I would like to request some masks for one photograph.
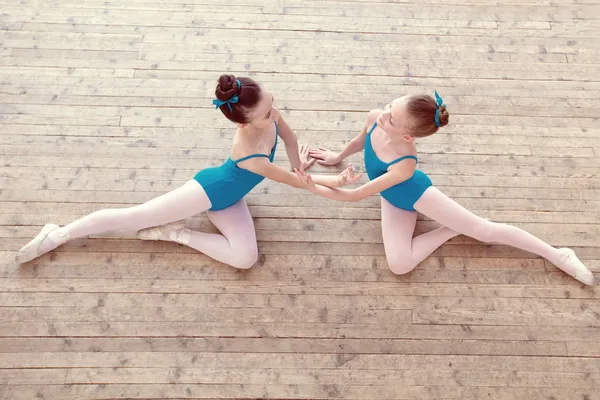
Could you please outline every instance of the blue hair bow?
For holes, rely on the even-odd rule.
[[[443,100],[439,95],[437,91],[434,91],[434,94],[436,99],[436,103],[437,107],[435,115],[435,123],[437,127],[440,127],[441,125],[439,119],[440,110],[439,108],[440,106],[444,106],[445,108],[445,103],[444,105]]]
[[[220,107],[225,104],[227,104],[230,110],[230,112],[232,112],[232,108],[231,103],[236,103],[240,100],[239,99],[238,95],[236,93],[231,99],[224,101],[218,99],[214,99],[212,102],[216,109]],[[235,80],[238,86],[238,92],[241,88],[241,84],[239,80]]]

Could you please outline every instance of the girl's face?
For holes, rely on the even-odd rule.
[[[408,96],[403,96],[392,101],[384,107],[384,112],[380,114],[377,120],[378,126],[391,135],[401,135],[411,138],[411,136],[405,133],[410,131],[411,122],[411,118],[408,112],[406,105],[409,98]]]
[[[262,87],[261,94],[261,98],[259,102],[252,112],[250,122],[246,124],[260,129],[264,129],[273,123],[279,116],[279,111],[274,104],[274,97],[270,91]]]

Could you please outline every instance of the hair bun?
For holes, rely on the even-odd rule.
[[[219,77],[217,86],[215,90],[215,94],[216,98],[222,101],[226,101],[231,99],[233,97],[239,92],[239,88],[236,79],[235,75],[226,75],[224,74]]]
[[[446,106],[443,105],[438,108],[439,112],[439,117],[440,127],[446,126],[448,124],[449,120],[449,114],[447,110],[446,111]]]

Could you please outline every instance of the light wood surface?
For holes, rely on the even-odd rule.
[[[456,0],[452,1],[268,0],[81,1],[0,0],[0,399],[395,399],[600,400],[600,291],[583,287],[548,263],[520,250],[455,237],[408,275],[399,277],[388,272],[382,244],[379,199],[375,196],[358,203],[338,203],[272,182],[263,182],[247,198],[256,226],[261,258],[249,271],[235,271],[187,248],[170,243],[139,241],[121,232],[73,242],[20,268],[13,263],[15,252],[49,222],[63,224],[97,209],[133,205],[180,186],[201,168],[219,164],[229,153],[234,126],[210,106],[216,79],[223,72],[249,76],[267,85],[301,142],[340,150],[360,129],[367,112],[403,94],[440,92],[450,109],[450,125],[439,134],[418,141],[421,167],[441,190],[480,215],[527,229],[555,246],[571,246],[597,276],[600,272],[600,131],[598,116],[600,52],[600,3],[596,0]],[[193,229],[216,231],[202,214],[187,221]],[[417,234],[431,230],[437,224],[419,216]],[[363,170],[362,153],[347,160]],[[276,163],[288,166],[284,151],[277,152]],[[315,172],[334,173],[345,165],[333,169],[315,168]]]

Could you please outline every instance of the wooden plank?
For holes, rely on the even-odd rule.
[[[51,68],[31,67],[4,67],[0,73],[0,77],[9,77],[28,78],[32,76],[70,76],[93,77],[108,77],[133,78],[135,70],[131,69],[90,68],[59,68],[55,67]],[[9,103],[9,101],[3,101],[3,103]],[[2,97],[3,100],[9,97]]]
[[[137,353],[158,352],[165,353],[164,367],[178,366],[191,367],[198,366],[198,353],[213,352],[222,353],[255,353],[254,357],[261,357],[264,364],[273,366],[276,353],[283,356],[288,365],[296,365],[302,368],[332,368],[341,364],[355,370],[417,370],[427,369],[427,365],[451,366],[455,369],[473,371],[510,371],[522,368],[532,372],[570,372],[593,373],[598,371],[598,361],[592,358],[560,357],[541,357],[517,355],[453,355],[446,352],[456,350],[444,345],[444,341],[413,340],[414,347],[409,346],[408,340],[341,339],[228,338],[150,338],[124,338],[117,340],[106,338],[2,338],[3,353],[29,353],[37,348],[45,352],[69,353],[88,352],[122,352]],[[533,352],[535,347],[525,342],[462,340],[457,342],[461,351],[479,353],[475,345],[493,348],[492,353],[516,351],[523,349]],[[153,367],[142,356],[127,362],[128,367]],[[189,358],[176,357],[178,352],[193,353]],[[537,342],[542,346],[551,346],[552,342]],[[196,356],[196,363],[190,362]]]
[[[289,13],[275,15],[264,14],[257,8],[249,13],[253,17],[251,21],[244,15],[232,15],[225,13],[210,13],[199,19],[192,18],[194,14],[186,11],[177,11],[161,12],[157,10],[106,10],[101,13],[94,9],[74,8],[56,8],[36,9],[12,6],[4,8],[7,21],[62,23],[66,21],[80,24],[147,25],[149,21],[162,17],[162,26],[182,26],[190,23],[200,27],[223,27],[223,23],[227,22],[227,29],[250,29],[260,26],[266,29],[286,29],[313,30],[326,21],[327,31],[355,31],[354,26],[360,26],[363,32],[395,32],[391,28],[398,24],[398,19],[376,14],[365,16],[363,8],[358,9],[358,15],[338,16],[334,15],[328,16],[319,8],[320,18],[316,20],[313,15],[296,15]],[[437,15],[433,17],[429,9],[417,6],[409,7],[420,15],[412,17],[405,12],[401,22],[419,26],[456,26],[486,29],[496,29],[496,15],[483,14],[470,10],[463,14],[455,13],[450,17]],[[559,15],[568,11],[554,8],[550,8],[555,15],[532,15],[525,18],[545,22],[544,27],[548,26],[548,21],[560,21]],[[515,12],[511,19],[519,19],[520,14]],[[64,18],[65,14],[70,16],[71,20]],[[497,12],[502,13],[504,9],[500,8]],[[340,15],[345,9],[337,11]],[[248,13],[247,8],[243,13]]]
[[[466,325],[461,326],[390,324],[334,324],[312,323],[264,323],[242,324],[219,322],[117,322],[113,321],[91,322],[63,322],[29,321],[0,326],[1,336],[17,336],[22,337],[45,336],[128,337],[149,336],[174,337],[188,336],[207,337],[221,336],[236,337],[289,337],[308,336],[314,338],[367,338],[392,339],[397,338],[432,339],[443,337],[448,340],[461,339],[522,340],[532,341],[532,336],[539,340],[568,340],[598,342],[598,328],[574,327],[539,326],[516,327],[512,326],[488,326]],[[0,361],[3,368],[12,367],[25,363],[30,367],[41,367],[46,362],[42,356],[51,357],[50,353],[33,354],[29,357],[16,353],[6,353]],[[90,366],[89,355],[87,360],[79,356],[66,358],[67,353],[61,357],[64,367],[83,367]],[[555,346],[551,351],[554,355],[566,356],[566,346],[561,350]],[[59,367],[53,357],[50,366]],[[99,353],[113,358],[115,353]],[[81,360],[77,362],[74,358]]]
[[[236,281],[242,279],[254,279],[267,281],[290,280],[299,280],[304,282],[323,281],[358,282],[399,282],[468,283],[513,284],[562,284],[567,283],[576,287],[576,282],[558,269],[546,272],[528,266],[536,262],[519,260],[508,260],[499,258],[483,260],[467,259],[462,260],[430,257],[410,274],[399,277],[394,275],[386,268],[386,264],[382,257],[362,257],[361,265],[351,265],[340,256],[315,256],[310,258],[311,264],[296,268],[281,269],[276,266],[278,262],[300,259],[299,263],[306,262],[305,256],[285,256],[262,254],[255,268],[243,272],[224,266],[205,256],[198,254],[152,254],[132,255],[128,257],[112,254],[100,254],[95,258],[102,261],[94,261],[94,253],[83,254],[58,252],[42,257],[35,264],[25,267],[6,266],[2,269],[5,277],[69,278],[130,279],[146,278],[151,273],[155,280],[166,279],[190,279]],[[164,270],[164,266],[176,262],[181,266],[178,271]],[[445,262],[456,262],[464,268],[445,268]],[[86,259],[88,264],[82,265],[81,259]],[[126,265],[127,276],[122,275]]]
[[[600,324],[599,301],[584,302],[578,300],[574,301],[566,300],[535,300],[531,301],[525,300],[514,301],[510,299],[497,299],[487,302],[473,302],[469,299],[449,299],[445,301],[432,301],[425,305],[421,305],[413,309],[413,322],[428,324],[481,324],[485,325],[510,324],[536,325],[538,324],[580,326],[595,326]],[[453,308],[458,304],[460,308]]]
[[[539,13],[541,17],[548,13],[556,14],[564,18],[569,18],[573,15],[564,11],[552,3],[537,4],[533,2],[514,4],[510,7],[499,7],[495,5],[484,7],[484,4],[477,2],[468,3],[458,2],[451,7],[442,3],[436,2],[439,13],[435,14],[429,9],[424,10],[412,2],[405,2],[401,5],[388,2],[373,2],[374,15],[386,10],[390,16],[402,16],[406,18],[424,18],[443,17],[440,19],[451,18],[472,18],[474,11],[493,15],[501,20],[508,19],[515,19],[519,20],[523,13],[535,14]],[[345,16],[360,17],[364,11],[363,5],[350,2],[328,2],[327,10],[320,9],[317,2],[310,1],[305,3],[293,2],[284,6],[277,3],[250,3],[243,5],[229,5],[233,12],[255,14],[272,13],[290,15],[309,15],[322,17],[331,16]],[[113,4],[96,1],[87,1],[83,3],[66,2],[51,8],[66,8],[79,9],[83,8],[129,10],[160,10],[160,5],[152,1],[135,2],[131,4]],[[168,11],[181,11],[192,12],[201,10],[208,13],[224,13],[223,9],[218,7],[215,3],[193,3],[186,3],[183,8],[181,3],[174,3],[163,10]],[[36,1],[20,3],[30,8],[33,6],[48,9],[47,3]],[[577,10],[583,12],[594,9],[589,7],[579,6]],[[521,26],[534,24],[530,17],[530,21],[519,21]],[[538,7],[530,7],[534,4]]]
[[[548,0],[543,0],[538,3],[531,0],[509,0],[506,4],[518,9],[518,7],[526,5],[541,5],[552,6],[554,3]],[[370,1],[362,0],[346,0],[342,1],[326,1],[326,3],[332,7],[342,8],[347,6],[354,7],[359,6],[363,3],[370,3]],[[213,5],[221,5],[222,3],[216,0],[192,0],[188,1],[176,0],[172,4]],[[483,0],[455,0],[454,4],[461,6],[470,5],[489,6],[489,4]],[[321,3],[314,0],[301,1],[291,2],[290,6],[299,8],[306,7],[313,7]],[[595,0],[566,0],[561,3],[574,7],[583,4],[594,4]],[[141,4],[147,4],[153,2],[150,0],[131,0],[127,3],[132,5]],[[264,2],[256,0],[250,0],[245,4],[259,6],[265,6]],[[439,0],[425,0],[423,3],[424,4],[445,4]],[[407,0],[404,4],[423,4],[413,0]],[[390,2],[378,0],[372,3],[381,3],[385,4]],[[234,3],[230,0],[226,0],[225,4],[229,5]],[[278,3],[266,3],[270,6],[276,6]],[[92,5],[98,3],[98,0],[88,3]],[[79,4],[81,3],[68,2],[63,4]],[[38,4],[39,0],[32,4]],[[26,5],[31,3],[22,3]],[[485,8],[488,9],[495,9],[493,8]]]
[[[91,382],[162,384],[172,383],[197,384],[230,384],[234,383],[247,384],[261,382],[267,385],[284,384],[322,384],[329,385],[351,380],[357,386],[387,385],[408,386],[426,386],[438,384],[450,387],[476,386],[539,387],[540,383],[546,387],[595,388],[600,377],[600,373],[568,373],[569,379],[561,379],[565,374],[561,372],[497,371],[460,371],[444,370],[423,371],[413,370],[397,371],[394,375],[384,370],[378,371],[364,370],[358,373],[348,370],[317,369],[317,371],[304,369],[272,369],[252,370],[216,368],[173,368],[126,368],[122,369],[102,368],[77,369],[70,371],[63,382],[67,384],[83,384]],[[29,384],[36,385],[51,384],[56,381],[56,373],[67,373],[65,369],[15,369],[13,370],[0,370],[0,381],[13,384]]]
[[[82,125],[94,125],[105,124],[111,126],[118,126],[122,118],[118,116],[108,116],[104,117],[88,116],[84,115],[67,117],[51,115],[37,115],[1,114],[0,120],[7,121],[12,124],[38,124],[42,125],[47,124],[59,124]]]
[[[242,38],[258,39],[262,43],[273,43],[275,31],[277,38],[306,47],[306,41],[333,42],[352,41],[359,45],[369,42],[385,43],[395,40],[394,35],[403,34],[402,44],[453,45],[491,45],[493,50],[501,52],[496,46],[534,45],[544,47],[548,53],[572,53],[575,47],[593,49],[595,38],[587,37],[578,37],[575,41],[571,32],[570,38],[555,34],[550,35],[546,32],[551,26],[546,22],[531,22],[531,27],[519,29],[520,37],[513,28],[507,25],[495,30],[476,32],[471,28],[460,26],[435,27],[431,25],[420,25],[402,18],[401,21],[404,25],[395,26],[396,30],[391,32],[370,33],[365,31],[359,32],[305,31],[246,29],[240,28],[228,29],[227,37],[223,37],[221,27],[183,27],[139,26],[89,25],[25,23],[18,32],[8,32],[7,38],[32,39],[38,31],[47,31],[51,35],[59,38],[70,37],[77,39],[90,37],[108,38],[108,35],[113,35],[117,38],[129,35],[138,41],[145,43],[172,43],[177,44],[209,41],[226,44],[235,41],[243,43]],[[434,38],[441,32],[445,34],[438,39]],[[388,57],[395,57],[392,52]],[[535,29],[542,26],[543,30]],[[355,49],[350,47],[350,51]]]
[[[551,156],[560,157],[566,157],[564,156],[574,157],[583,156],[583,157],[595,155],[592,148],[579,149],[573,148],[564,147],[560,148],[550,147],[536,147],[532,149],[533,156],[553,157]]]
[[[596,65],[600,63],[600,57],[597,56],[599,55],[584,54],[580,54],[572,55],[574,54],[570,54],[566,56],[569,63],[569,64],[574,65],[580,64],[589,65]]]
[[[584,342],[575,341],[567,343],[567,349],[569,356],[574,357],[580,356],[583,357],[591,357],[598,358],[600,352],[596,346],[587,346]]]
[[[39,49],[17,48],[12,50],[11,55],[13,57],[25,57],[34,58],[41,57],[52,58],[57,57],[57,58],[92,59],[107,59],[111,60],[115,59],[124,60],[136,60],[138,56],[137,52],[133,51],[94,50],[58,49]]]
[[[291,31],[284,29],[270,29],[265,33],[255,29],[227,29],[229,36],[236,37],[247,35],[255,35],[255,37],[268,36],[275,32],[278,37],[294,39],[296,38],[309,40],[317,38],[328,39],[338,39],[380,41],[388,39],[394,39],[394,35],[419,35],[426,39],[425,35],[438,35],[442,32],[455,38],[456,42],[476,40],[472,38],[492,38],[500,41],[499,33],[504,37],[510,37],[520,39],[564,38],[568,40],[578,36],[575,26],[572,22],[569,30],[565,21],[555,22],[533,22],[531,28],[512,28],[520,21],[498,22],[498,29],[483,30],[460,26],[446,26],[442,28],[433,26],[409,24],[395,26],[396,30],[392,33],[386,33],[382,32],[374,34],[363,31],[359,32],[303,31]],[[205,35],[210,38],[217,36],[223,29],[215,28],[176,26],[163,27],[159,26],[112,25],[101,25],[58,23],[25,22],[17,24],[22,30],[43,32],[47,31],[60,32],[91,33],[104,33],[108,34],[117,33],[142,33],[147,42],[160,42],[163,37],[167,40],[182,41],[184,36]],[[589,37],[599,37],[591,32]],[[333,5],[338,3],[329,3]]]
[[[201,398],[205,399],[209,396],[221,398],[289,398],[322,399],[341,398],[354,400],[368,397],[372,399],[384,399],[421,400],[425,398],[437,399],[445,397],[449,399],[474,399],[486,396],[501,400],[517,400],[539,396],[573,400],[585,398],[593,399],[593,389],[528,388],[484,387],[465,387],[461,388],[441,386],[422,386],[418,387],[404,386],[347,386],[336,384],[288,385],[234,384],[222,385],[164,384],[152,385],[130,384],[91,384],[89,385],[38,385],[32,386],[6,385],[5,394],[12,399],[30,399],[38,395],[45,398],[60,398],[66,400],[73,400],[92,397],[98,399],[126,398],[131,399],[149,399],[159,393],[162,398],[178,399]],[[402,393],[400,398],[397,393]]]
[[[286,261],[302,262],[306,255],[298,254],[264,254],[257,263],[257,267],[243,274],[234,269],[216,268],[217,262],[197,253],[179,252],[175,254],[164,253],[146,254],[118,254],[89,251],[87,252],[55,252],[51,257],[45,256],[43,260],[27,267],[18,268],[8,265],[1,267],[5,277],[33,277],[64,278],[68,277],[109,278],[114,276],[129,279],[146,277],[143,271],[143,265],[147,265],[147,272],[151,271],[156,278],[179,279],[188,276],[192,279],[200,279],[204,276],[213,280],[218,277],[228,280],[239,280],[241,274],[255,277],[277,275],[277,264]],[[428,275],[441,270],[448,273],[448,277],[459,276],[459,272],[471,271],[474,277],[477,272],[482,272],[482,276],[489,272],[492,277],[494,272],[512,270],[523,273],[523,278],[541,274],[550,277],[549,273],[543,273],[544,269],[543,259],[497,258],[468,258],[462,259],[450,257],[432,257],[423,261],[419,269]],[[346,269],[357,271],[366,277],[377,275],[387,281],[395,281],[399,279],[386,269],[385,257],[381,253],[374,256],[355,256],[357,262],[350,264],[348,256],[333,255],[329,256],[316,255],[310,258],[311,264],[299,268],[283,270],[279,274],[300,274],[305,275],[316,270],[321,272],[324,278],[342,273]],[[181,271],[160,270],[162,266],[170,262],[177,262],[181,267]],[[81,260],[87,256],[89,260],[88,275],[82,276],[85,272]],[[128,266],[130,275],[126,277],[118,273],[120,267]],[[43,261],[48,258],[55,267],[38,269],[36,266],[49,263]],[[7,258],[14,254],[9,252],[1,252],[2,256]],[[341,281],[355,281],[356,277],[349,276]],[[108,265],[104,268],[100,267],[105,260]],[[323,265],[327,267],[329,271],[321,271]],[[414,278],[419,279],[419,273]]]
[[[317,304],[295,302],[293,309],[284,307],[221,307],[214,305],[209,309],[169,304],[157,306],[153,305],[120,306],[105,305],[101,307],[14,307],[0,309],[0,320],[7,322],[15,321],[32,322],[43,320],[62,323],[71,322],[81,323],[106,321],[117,322],[208,322],[239,323],[246,320],[251,323],[282,322],[292,322],[298,319],[307,322],[338,324],[359,324],[370,325],[382,320],[391,320],[409,324],[412,309],[414,323],[445,324],[493,325],[507,325],[512,324],[554,326],[597,326],[599,322],[594,317],[597,301],[575,300],[505,299],[501,301],[472,299],[442,298],[428,301],[426,305],[418,305],[410,297],[394,299],[402,302],[398,310],[382,309],[364,302],[359,307],[353,304],[349,306],[346,300],[324,305],[321,301]],[[457,303],[462,307],[458,313],[450,310]],[[510,307],[517,303],[522,305],[517,308]],[[441,303],[453,305],[441,307]]]
[[[226,38],[222,37],[220,29],[197,28],[181,28],[175,29],[144,27],[140,29],[144,34],[143,43],[183,43],[204,42],[217,39],[222,39],[218,43],[226,44],[244,37],[261,39],[261,44],[272,43],[280,38],[292,43],[298,42],[301,46],[307,47],[306,40],[316,41],[325,43],[351,41],[361,44],[365,42],[389,42],[394,40],[394,35],[404,33],[402,43],[437,46],[442,45],[492,45],[495,52],[514,52],[513,47],[509,50],[504,50],[495,46],[535,45],[544,47],[548,53],[571,53],[573,48],[580,47],[592,49],[597,40],[593,38],[580,37],[576,40],[557,37],[539,37],[539,31],[532,35],[525,35],[521,29],[522,36],[518,37],[507,36],[508,30],[500,35],[496,35],[492,38],[484,32],[475,34],[471,30],[456,28],[444,28],[446,35],[436,37],[433,31],[426,31],[420,30],[427,27],[414,27],[411,31],[403,32],[399,30],[395,34],[383,33],[378,34],[360,33],[351,33],[319,31],[314,32],[306,31],[297,32],[278,31],[276,40],[270,31],[258,30],[229,30]],[[427,64],[435,63],[435,60],[429,60]],[[510,70],[510,64],[503,67]],[[395,57],[393,53],[385,57]],[[333,54],[333,58],[342,56]],[[473,68],[474,64],[470,64],[468,68]],[[500,64],[495,66],[503,68]]]
[[[425,370],[429,364],[471,371],[509,371],[522,368],[532,372],[557,372],[594,373],[598,371],[598,361],[592,358],[560,357],[547,358],[526,356],[416,355],[422,345],[429,344],[432,352],[449,350],[447,346],[441,346],[444,342],[432,341],[414,341],[415,349],[407,348],[408,341],[402,340],[385,341],[362,339],[308,339],[270,338],[185,338],[187,339],[149,337],[151,338],[124,338],[118,341],[106,338],[2,338],[3,353],[30,353],[36,349],[46,352],[66,353],[91,352],[116,352],[143,353],[158,352],[165,353],[165,367],[192,367],[200,365],[197,353],[187,358],[179,357],[178,352],[196,353],[204,352],[237,353],[248,358],[248,353],[255,353],[250,357],[261,360],[264,365],[274,365],[278,353],[285,358],[285,365],[295,365],[301,368],[333,368],[341,364],[355,370],[377,370],[383,368],[387,370]],[[126,363],[130,367],[152,367],[151,362],[143,357],[136,357]],[[502,342],[490,341],[474,341],[465,340],[460,342],[466,349],[470,344],[484,346],[501,346]],[[518,346],[518,342],[505,342],[504,347]],[[226,361],[229,356],[222,356]],[[216,361],[213,355],[211,362]],[[196,357],[195,362],[190,361]],[[202,356],[207,361],[207,356]]]
[[[536,357],[478,356],[432,356],[363,354],[350,352],[334,354],[313,353],[301,354],[250,352],[234,352],[200,353],[194,349],[205,348],[204,342],[217,344],[224,339],[203,339],[149,338],[144,347],[152,350],[138,352],[118,351],[105,353],[90,351],[89,347],[85,352],[68,351],[62,354],[49,352],[40,354],[40,359],[35,359],[33,353],[4,353],[8,359],[1,365],[6,366],[11,359],[16,363],[11,368],[43,367],[54,366],[61,369],[71,359],[77,367],[111,368],[115,366],[133,368],[156,367],[162,355],[165,368],[177,367],[196,369],[204,368],[216,370],[252,368],[252,364],[270,366],[270,369],[285,371],[291,368],[320,370],[324,373],[343,365],[346,372],[354,370],[366,373],[387,370],[400,374],[415,371],[423,372],[428,362],[437,362],[441,372],[468,371],[475,373],[482,372],[488,373],[504,371],[513,373],[519,366],[516,362],[521,360],[523,369],[533,374],[565,372],[598,374],[598,360],[589,359],[558,357],[554,359]],[[240,343],[265,343],[276,342],[271,339],[240,341]],[[334,340],[323,340],[322,343],[351,343],[350,340]],[[157,351],[165,343],[174,350]],[[75,346],[79,339],[70,338],[71,343]],[[125,339],[125,342],[138,343],[133,339]],[[100,344],[108,339],[96,339]],[[497,369],[492,368],[497,361]],[[66,339],[57,339],[64,343]]]
[[[95,34],[84,34],[62,33],[46,32],[43,36],[32,32],[18,31],[9,31],[4,33],[3,38],[3,42],[7,47],[20,48],[61,49],[80,49],[102,51],[109,49],[112,51],[131,51],[140,50],[142,35],[133,35],[113,34],[109,35]]]
[[[421,20],[436,19],[474,19],[478,15],[487,16],[486,20],[495,21],[519,20],[519,27],[527,27],[536,26],[536,21],[554,21],[571,18],[573,14],[556,6],[552,7],[542,6],[533,7],[523,6],[518,8],[508,7],[475,7],[464,5],[456,5],[452,7],[440,4],[436,9],[437,13],[427,7],[420,7],[415,4],[396,4],[390,3],[378,4],[376,1],[373,5],[373,14],[367,19],[373,19],[384,11],[388,12],[390,16]],[[318,8],[318,4],[312,2],[299,7],[292,4],[284,6],[272,4],[268,12],[285,16],[318,16],[322,19],[333,19],[337,17],[345,17],[349,18],[364,17],[364,6],[345,4],[345,7],[332,7],[325,10]],[[76,7],[68,3],[59,7],[40,7],[40,9],[50,13],[60,11],[70,14],[81,15],[91,15],[91,11],[97,11],[89,8],[96,8],[119,11],[127,15],[130,7],[116,6],[101,3],[94,7],[93,3],[84,8],[80,4]],[[191,12],[204,11],[211,17],[216,19],[226,14],[223,9],[216,6],[203,5],[198,8],[189,3],[183,11],[180,7],[166,8],[170,15],[176,15]],[[232,5],[232,12],[260,15],[266,15],[264,8],[247,4],[242,6],[238,5]],[[141,7],[143,3],[135,3],[134,9],[144,16],[150,17],[154,14],[148,12],[142,13],[142,10],[155,11],[160,9],[155,6],[146,8]],[[21,9],[27,13],[33,13],[38,9],[27,5]],[[17,7],[9,7],[8,11],[19,11]],[[105,14],[112,15],[111,11]],[[527,13],[524,19],[523,13]]]
[[[195,307],[154,307],[150,306],[121,308],[105,307],[73,307],[59,308],[35,307],[0,309],[0,321],[7,324],[13,321],[28,322],[40,321],[77,323],[98,322],[110,321],[110,323],[123,321],[132,322],[155,322],[196,323],[213,322],[233,324],[250,323],[266,323],[293,322],[299,320],[306,322],[338,324],[376,324],[383,320],[387,320],[410,324],[411,320],[411,310],[393,310],[357,308],[354,304],[346,307],[337,309],[321,306],[315,309],[293,307],[289,309],[272,307],[254,308],[223,308],[213,307],[208,310]]]
[[[532,286],[525,284],[510,284],[442,283],[429,282],[419,283],[403,282],[401,291],[397,282],[363,282],[359,285],[345,282],[312,282],[310,286],[299,283],[288,283],[284,284],[272,281],[214,281],[163,279],[159,280],[147,279],[138,279],[118,280],[95,278],[29,278],[16,280],[8,279],[0,280],[0,290],[6,292],[2,298],[29,298],[33,295],[38,298],[44,293],[69,293],[68,298],[77,298],[77,293],[89,293],[97,296],[96,301],[104,299],[112,293],[155,294],[167,297],[173,294],[217,294],[226,293],[247,295],[256,294],[264,295],[279,294],[287,295],[291,298],[301,295],[386,296],[450,296],[486,298],[490,297],[517,298],[598,298],[597,294],[583,288],[571,285],[567,288],[558,285]]]
[[[307,294],[295,296],[277,293],[269,294],[265,286],[265,293],[243,292],[244,285],[240,285],[237,293],[192,294],[186,293],[167,295],[163,294],[91,293],[0,293],[0,297],[3,301],[3,313],[14,311],[24,313],[26,309],[34,307],[33,312],[40,312],[44,308],[60,308],[71,309],[89,307],[103,308],[102,312],[113,310],[118,313],[124,313],[128,307],[136,308],[141,310],[162,307],[176,311],[193,306],[198,309],[209,308],[277,308],[286,309],[297,308],[303,310],[323,308],[342,309],[353,307],[364,306],[374,310],[404,310],[418,308],[424,304],[435,306],[439,302],[447,301],[454,304],[464,297],[456,295],[469,292],[458,287],[453,292],[449,286],[435,285],[438,289],[453,295],[428,290],[422,285],[415,285],[412,291],[419,295],[410,295],[406,293],[389,295],[361,294],[345,295],[333,293],[329,294]],[[574,311],[577,307],[587,309],[598,300],[581,301],[575,299],[543,300],[531,295],[519,297],[513,295],[517,300],[502,299],[502,304],[494,309],[504,307],[508,301],[527,301],[519,308],[544,307],[556,307],[560,310],[570,306]],[[482,285],[479,291],[482,297],[494,297],[491,288],[487,293]],[[485,307],[500,304],[499,299],[492,299],[496,300]],[[471,298],[477,297],[472,290],[466,297]],[[564,290],[557,294],[564,297]],[[473,304],[467,303],[468,308],[472,308]],[[503,290],[494,288],[499,293]],[[371,285],[374,290],[377,285]],[[540,288],[539,292],[546,293]],[[506,293],[510,293],[507,287]]]

